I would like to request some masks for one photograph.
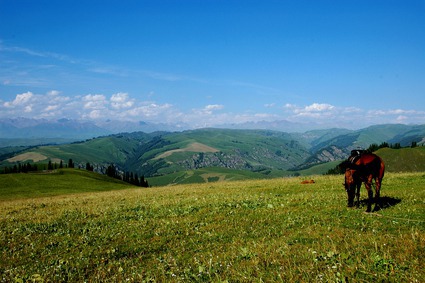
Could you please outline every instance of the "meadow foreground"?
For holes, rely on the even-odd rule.
[[[115,282],[119,281],[140,282],[272,282],[316,281],[331,282],[419,282],[425,279],[425,173],[389,173],[384,178],[381,195],[385,206],[376,213],[364,213],[365,207],[358,209],[346,207],[347,197],[342,185],[343,176],[316,176],[313,184],[300,184],[303,178],[291,178],[251,181],[224,182],[143,189],[135,189],[56,196],[48,198],[17,199],[0,201],[1,248],[0,269],[2,281],[75,282]],[[361,188],[361,200],[366,200],[366,190]]]

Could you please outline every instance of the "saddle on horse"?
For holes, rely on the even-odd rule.
[[[348,160],[351,164],[355,164],[356,162],[363,154],[369,152],[366,150],[361,149],[351,150],[351,154],[348,159]]]

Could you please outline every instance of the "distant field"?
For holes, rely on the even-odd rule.
[[[186,147],[181,149],[176,149],[167,151],[154,158],[154,159],[158,159],[167,157],[177,152],[187,152],[185,151],[192,152],[216,152],[220,151],[216,149],[198,142],[195,142],[190,144]]]
[[[16,162],[30,161],[34,162],[38,162],[44,160],[48,159],[47,158],[46,156],[36,152],[28,152],[16,156],[12,158],[7,159],[7,161],[11,163]]]
[[[217,167],[213,167],[209,168],[203,168],[195,170],[192,170],[177,172],[165,175],[166,176],[152,177],[148,178],[149,184],[153,186],[161,186],[181,184],[206,183],[221,181],[233,181],[240,180],[261,179],[265,178],[264,174],[253,172],[246,170],[235,170]]]
[[[425,277],[425,173],[389,173],[385,176],[382,189],[383,209],[373,214],[364,213],[365,207],[354,209],[346,208],[346,194],[342,186],[342,176],[314,176],[315,184],[301,185],[305,177],[219,182],[140,189],[125,189],[91,193],[54,195],[65,188],[61,176],[73,182],[67,193],[78,188],[114,188],[105,180],[93,181],[92,176],[74,174],[75,170],[61,175],[25,175],[28,179],[22,180],[23,174],[16,174],[15,181],[22,188],[33,191],[37,198],[17,197],[0,202],[0,258],[1,282],[248,282],[422,282]],[[38,192],[42,178],[48,179],[50,191]],[[15,185],[8,179],[9,187],[1,191],[11,190]],[[362,187],[362,205],[366,194]],[[115,188],[125,188],[117,183]]]
[[[10,174],[0,174],[0,201],[21,198],[47,197],[67,194],[71,194],[87,192],[94,192],[124,189],[131,187],[129,184],[103,175],[84,170],[72,169],[60,169],[49,172]]]

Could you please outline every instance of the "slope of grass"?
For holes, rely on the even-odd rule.
[[[53,146],[41,147],[36,150],[38,152],[52,158],[55,157],[67,161],[68,159],[72,159],[76,162],[107,163],[124,163],[127,157],[127,154],[135,148],[137,143],[136,141],[115,136],[107,137],[95,139],[82,143]]]
[[[425,172],[425,146],[420,147],[410,148],[396,149],[384,148],[377,151],[376,154],[380,156],[384,161],[386,165],[386,172]]]
[[[21,198],[30,198],[46,196],[53,196],[76,193],[104,191],[121,189],[125,189],[131,187],[129,184],[103,175],[84,170],[68,169],[60,169],[51,172],[45,173],[0,174],[0,201]]]
[[[64,160],[66,163],[69,159],[73,159],[74,163],[81,163],[85,164],[86,162],[102,164],[109,163],[124,164],[127,159],[138,146],[141,141],[150,139],[149,134],[139,133],[133,134],[117,135],[92,139],[84,142],[67,144],[44,146],[40,146],[29,151],[30,153],[37,154],[44,156],[46,164],[49,159],[54,160]],[[28,153],[23,153],[14,157],[17,161],[26,162],[31,159],[26,158]],[[9,165],[8,161],[2,161],[0,165]]]
[[[301,178],[225,182],[144,189],[134,189],[67,196],[7,201],[0,206],[0,271],[2,281],[91,282],[314,282],[421,282],[425,276],[425,204],[424,173],[389,174],[385,177],[382,192],[385,207],[377,213],[367,214],[361,209],[346,209],[346,195],[341,185],[342,176],[315,176],[316,184],[300,185]],[[362,188],[362,198],[366,194]]]
[[[160,186],[180,184],[206,183],[211,182],[226,181],[247,180],[269,178],[271,177],[260,173],[253,172],[246,170],[236,170],[217,167],[210,167],[194,170],[190,170],[177,172],[173,173],[163,176],[155,177],[151,177],[148,179],[151,186]]]
[[[289,168],[299,163],[308,156],[307,151],[287,133],[262,130],[239,130],[217,129],[198,129],[200,130],[186,131],[167,135],[163,137],[169,144],[159,149],[155,148],[151,151],[156,153],[155,158],[163,157],[169,166],[169,169],[175,171],[180,169],[181,166],[176,164],[179,161],[191,160],[195,152],[201,152],[205,153],[205,157],[210,158],[213,152],[220,151],[223,155],[224,163],[230,162],[225,159],[227,158],[244,160],[244,164],[249,164],[254,167],[285,168]],[[197,151],[184,151],[191,146],[198,143],[209,148],[209,150]],[[174,153],[169,155],[164,156],[163,152]],[[240,163],[237,168],[242,169]],[[215,164],[211,166],[219,166]]]

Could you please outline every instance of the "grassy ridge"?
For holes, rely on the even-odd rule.
[[[338,165],[341,161],[336,161],[315,166],[304,170],[296,171],[269,170],[266,175],[265,171],[258,172],[254,172],[247,170],[237,170],[218,167],[211,167],[177,172],[157,177],[151,177],[148,179],[151,186],[162,186],[180,184],[207,183],[222,181],[231,181],[261,179],[268,179],[286,177],[294,176],[294,174],[298,174],[301,176],[306,176],[322,174]]]
[[[424,205],[425,193],[423,173],[390,173],[385,177],[382,193],[386,207],[375,214],[365,214],[363,209],[346,209],[346,195],[341,185],[341,176],[317,176],[315,185],[300,185],[301,178],[225,182],[144,189],[135,189],[56,197],[6,201],[0,207],[0,272],[2,281],[41,280],[59,282],[116,282],[120,281],[139,282],[224,282],[310,282],[314,281],[335,282],[348,280],[352,282],[420,282],[425,276],[425,212]],[[362,188],[362,198],[366,194]]]
[[[157,177],[153,177],[149,178],[149,184],[153,186],[162,186],[180,184],[207,183],[215,182],[220,181],[228,181],[247,180],[268,178],[263,174],[254,172],[246,170],[236,170],[217,167],[210,167],[208,168],[200,168],[202,169],[184,171],[172,173],[164,176]]]
[[[29,198],[47,196],[54,196],[68,194],[87,192],[92,192],[107,191],[121,189],[126,189],[132,186],[130,184],[102,175],[84,170],[68,169],[60,169],[47,173],[5,174],[0,174],[0,183],[2,184],[0,190],[0,200],[6,200],[24,198]]]
[[[396,149],[384,148],[377,151],[376,154],[380,156],[384,161],[386,165],[386,172],[425,172],[425,146],[420,147],[410,148]]]

